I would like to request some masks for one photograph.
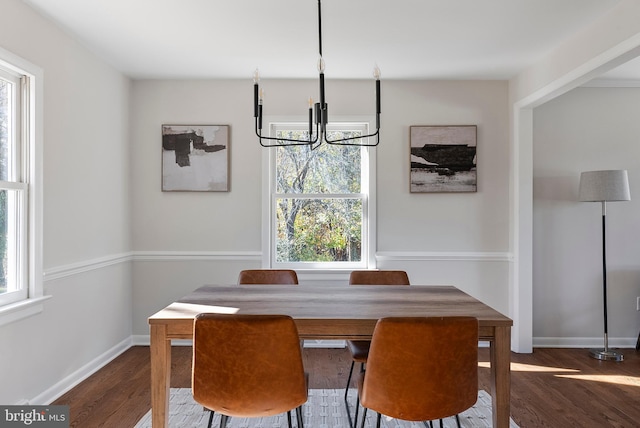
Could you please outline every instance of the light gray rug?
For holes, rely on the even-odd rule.
[[[310,389],[308,402],[303,406],[304,428],[348,428],[349,426],[343,399],[344,390],[336,389]],[[172,388],[170,395],[169,428],[176,428],[207,427],[209,412],[194,401],[189,388]],[[492,427],[491,398],[487,392],[480,390],[478,396],[478,400],[474,406],[460,415],[460,420],[463,427],[469,428]],[[228,428],[287,428],[286,414],[271,417],[259,418],[230,418]],[[383,417],[382,426],[386,428],[424,428],[423,423],[407,422]],[[151,415],[149,411],[136,425],[135,428],[151,428]],[[376,412],[368,411],[366,427],[375,427]],[[349,393],[352,415],[356,399],[356,389],[350,389]],[[445,427],[450,428],[457,427],[454,417],[443,420]],[[219,414],[214,417],[214,427],[219,427]],[[511,419],[509,428],[519,428]],[[294,411],[292,417],[294,428],[296,425]],[[434,428],[439,427],[439,423],[435,421]]]

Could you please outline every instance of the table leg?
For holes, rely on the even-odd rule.
[[[494,340],[490,342],[490,359],[493,426],[497,428],[508,428],[510,420],[510,359],[511,327],[496,327]]]
[[[151,395],[152,417],[152,428],[168,428],[169,400],[171,369],[171,341],[167,337],[167,325],[152,324],[150,327],[150,351],[151,373]]]

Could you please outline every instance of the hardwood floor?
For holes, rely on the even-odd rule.
[[[640,427],[640,352],[630,349],[623,350],[625,361],[621,363],[603,362],[590,358],[585,349],[537,349],[531,354],[512,354],[512,381],[511,396],[512,418],[522,428],[551,427],[555,428],[576,427]],[[52,403],[70,405],[71,427],[89,428],[100,427],[124,428],[133,426],[150,408],[149,347],[132,347],[85,381]],[[347,378],[350,362],[347,351],[343,349],[304,349],[305,368],[310,374],[310,387],[315,389],[328,388],[343,388]],[[171,387],[190,387],[191,347],[173,347]],[[479,388],[489,390],[488,349],[479,349]]]

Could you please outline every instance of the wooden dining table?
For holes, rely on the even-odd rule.
[[[201,287],[149,317],[150,335],[152,428],[168,427],[170,379],[171,375],[171,340],[176,339],[193,339],[193,318],[200,313],[287,314],[294,319],[301,339],[326,340],[370,339],[377,320],[384,317],[406,316],[473,316],[479,320],[479,339],[490,343],[490,375],[493,427],[509,427],[510,411],[510,334],[513,323],[511,319],[453,286],[431,286],[413,285],[408,287],[388,286],[276,285],[213,285]]]

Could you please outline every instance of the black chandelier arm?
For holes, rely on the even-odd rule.
[[[378,146],[380,141],[379,138],[379,129],[377,129],[375,133],[356,137],[352,137],[333,140],[328,139],[325,134],[324,141],[328,144],[333,145],[352,146],[356,146],[373,147]],[[353,141],[362,139],[371,137],[376,137],[376,142],[372,144],[356,143],[351,143],[348,141]]]
[[[316,125],[316,131],[315,138],[307,140],[302,140],[285,138],[269,137],[261,135],[261,131],[258,127],[256,118],[256,124],[255,131],[256,135],[259,139],[259,142],[262,147],[272,147],[295,146],[311,146],[318,142],[318,137],[319,135],[318,128]],[[267,144],[263,143],[263,140],[272,141],[281,141],[289,143],[287,144]]]

